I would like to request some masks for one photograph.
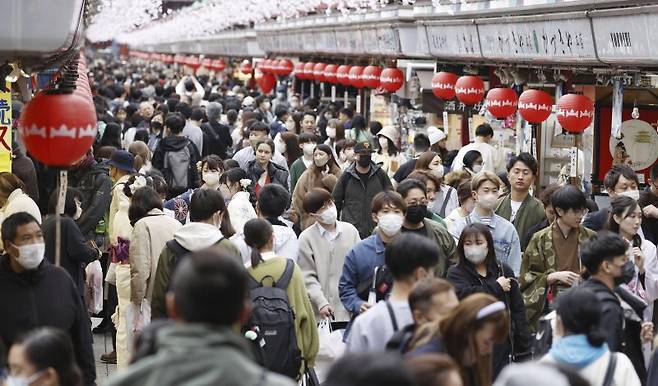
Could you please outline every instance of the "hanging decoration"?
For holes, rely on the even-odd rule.
[[[204,58],[201,62],[201,66],[208,70],[211,70],[212,68],[212,59],[208,58]]]
[[[455,93],[459,101],[467,105],[474,105],[482,101],[485,92],[484,87],[484,83],[480,77],[469,75],[458,78],[455,84]]]
[[[224,71],[226,67],[224,60],[220,59],[216,59],[212,61],[212,67],[215,71],[220,72]]]
[[[336,73],[337,81],[340,84],[346,86],[350,86],[349,73],[351,66],[347,65],[340,65],[337,69]]]
[[[305,79],[305,75],[304,70],[305,63],[301,62],[299,62],[294,64],[294,76],[298,79],[303,80]]]
[[[326,65],[325,63],[316,63],[313,68],[313,77],[315,81],[319,82],[323,82],[325,81],[324,72]]]
[[[459,78],[456,74],[442,71],[435,74],[431,81],[431,85],[433,93],[436,97],[442,100],[452,100],[455,96],[455,84]]]
[[[364,68],[361,66],[352,66],[348,74],[349,84],[354,87],[357,88],[363,88],[364,86],[362,75]]]
[[[294,66],[291,60],[287,59],[281,59],[283,60],[279,60],[278,65],[276,70],[276,74],[279,75],[283,76],[287,76],[291,74],[294,68]]]
[[[518,103],[518,110],[523,119],[531,123],[540,123],[546,121],[549,117],[552,111],[553,105],[553,100],[551,95],[541,90],[528,89],[520,95]]]
[[[518,104],[518,96],[515,90],[511,88],[502,88],[492,88],[487,94],[485,102],[485,106],[493,116],[499,119],[503,119],[508,117],[516,112]]]
[[[564,129],[570,133],[575,134],[580,134],[592,123],[594,115],[594,106],[592,100],[585,95],[577,94],[566,94],[561,97],[557,104],[557,120]]]
[[[313,80],[314,78],[314,72],[315,63],[313,62],[306,62],[303,69],[304,73],[304,79],[309,80]]]
[[[240,66],[240,70],[243,74],[247,75],[252,73],[253,71],[253,67],[251,61],[247,59],[246,59],[244,60],[243,60]]]
[[[400,89],[404,83],[404,73],[398,68],[387,68],[382,71],[380,78],[380,87],[389,92],[394,92]]]
[[[273,74],[269,73],[264,73],[256,77],[256,81],[259,87],[264,94],[269,94],[273,90],[276,83],[276,78]]]
[[[190,68],[194,70],[197,70],[201,65],[201,63],[198,56],[188,56],[186,60],[185,61],[185,65]]]
[[[324,69],[324,76],[325,82],[332,84],[336,84],[337,82],[337,72],[338,66],[334,64],[328,64]]]
[[[362,74],[362,79],[364,87],[375,89],[380,86],[380,80],[382,69],[381,67],[372,65],[368,65],[370,66],[365,67]]]
[[[260,61],[257,66],[259,70],[263,73],[271,73],[272,71],[272,59],[265,59],[261,61]]]

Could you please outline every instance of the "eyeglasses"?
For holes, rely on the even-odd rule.
[[[428,199],[422,199],[424,200],[414,200],[407,203],[407,206],[426,205],[428,204]]]

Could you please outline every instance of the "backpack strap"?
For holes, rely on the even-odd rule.
[[[182,256],[190,252],[190,251],[183,247],[177,240],[173,239],[166,242],[166,246],[174,252],[177,261],[181,256]]]
[[[294,262],[290,259],[286,259],[286,265],[283,273],[280,279],[276,282],[275,287],[281,289],[286,290],[292,278],[294,270]]]
[[[454,189],[453,187],[449,187],[449,188],[444,199],[444,201],[441,208],[439,212],[439,215],[443,217],[441,218],[445,218],[445,211],[450,197]]]
[[[386,305],[392,324],[394,332],[398,332],[399,329],[396,317],[393,309],[391,304],[389,300],[386,300]]]
[[[611,351],[610,354],[610,359],[602,386],[611,386],[612,384],[615,371],[616,367],[617,357],[616,353]]]

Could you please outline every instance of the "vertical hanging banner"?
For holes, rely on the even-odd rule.
[[[622,139],[621,131],[622,125],[623,96],[623,84],[621,78],[617,77],[613,79],[613,93],[611,125],[611,136],[618,140]]]
[[[11,82],[5,82],[6,87],[2,88],[0,86],[0,172],[11,172],[11,157],[12,151],[11,147],[12,141],[12,117],[11,94]]]

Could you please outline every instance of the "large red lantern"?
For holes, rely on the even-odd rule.
[[[404,83],[404,73],[400,69],[396,68],[387,68],[382,71],[380,78],[380,87],[384,89],[389,92],[394,92],[400,89]]]
[[[251,74],[253,70],[252,62],[246,59],[244,60],[243,60],[240,66],[240,71],[244,74]]]
[[[563,128],[570,133],[575,134],[580,134],[590,125],[594,117],[594,106],[592,101],[586,96],[579,94],[568,94],[561,97],[557,104],[557,117],[558,121]]]
[[[468,76],[463,76],[458,79],[455,84],[455,93],[458,99],[463,103],[467,105],[473,105],[482,101],[485,92],[484,87],[484,83],[480,77],[470,75]]]
[[[220,72],[225,70],[226,66],[225,62],[221,59],[217,59],[212,61],[212,67],[215,71]]]
[[[364,86],[363,80],[362,77],[361,78],[364,68],[361,66],[352,66],[349,71],[348,74],[349,84],[354,87],[357,88],[363,88]]]
[[[325,81],[324,72],[326,65],[325,63],[316,63],[313,69],[313,77],[316,81],[320,82],[324,82]]]
[[[263,73],[269,73],[271,72],[271,68],[272,60],[270,59],[266,59],[259,62],[257,68]]]
[[[264,94],[269,94],[273,89],[276,84],[276,78],[273,74],[269,73],[265,73],[255,79],[259,87]]]
[[[301,79],[301,80],[305,79],[304,66],[306,65],[302,62],[299,62],[294,64],[294,75],[297,79]]]
[[[212,69],[212,59],[208,58],[204,58],[201,62],[201,65],[205,68],[209,70]]]
[[[431,85],[433,93],[436,97],[442,100],[452,100],[455,96],[455,85],[458,79],[457,75],[453,73],[447,72],[442,71],[435,74],[431,81]]]
[[[304,79],[311,80],[315,79],[314,78],[314,71],[315,63],[313,62],[308,62],[304,64],[303,73],[304,71]]]
[[[185,64],[189,67],[195,70],[199,68],[201,65],[201,63],[198,57],[196,56],[189,56],[186,61]]]
[[[337,83],[337,74],[336,74],[338,66],[334,64],[328,64],[324,69],[324,78],[325,82],[333,84]]]
[[[382,69],[381,67],[371,65],[364,68],[361,76],[364,87],[374,89],[378,88],[380,84],[380,80]]]
[[[287,59],[279,60],[277,75],[287,76],[291,74],[294,68],[294,66],[291,60]]]
[[[29,153],[38,160],[49,166],[66,167],[79,160],[91,147],[96,137],[96,115],[94,107],[90,100],[76,94],[49,94],[42,92],[36,95],[24,108],[19,123],[22,137]]]
[[[340,65],[337,69],[336,74],[337,82],[342,85],[346,86],[350,86],[349,74],[351,66],[347,65]]]
[[[495,117],[501,119],[506,118],[511,115],[517,110],[518,100],[518,96],[515,90],[511,88],[495,88],[488,91],[486,98],[485,105],[489,112]]]
[[[520,95],[518,103],[518,109],[521,116],[527,121],[531,123],[541,123],[548,119],[552,111],[553,103],[553,99],[551,95],[541,90],[528,89]]]

